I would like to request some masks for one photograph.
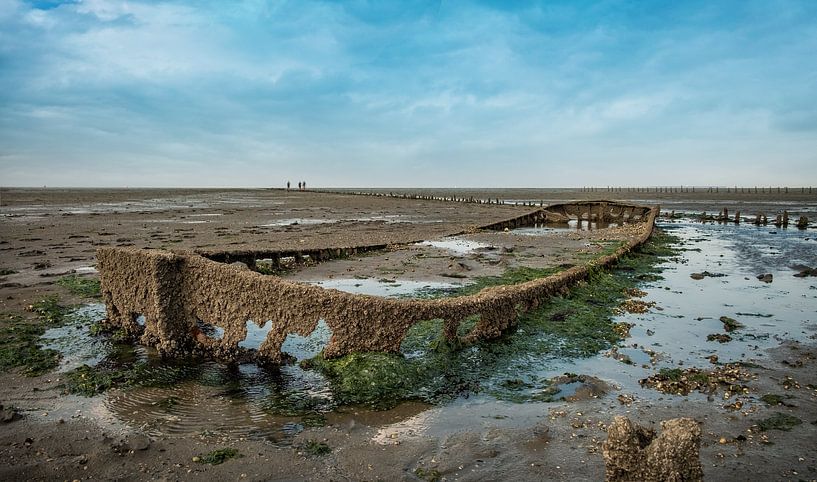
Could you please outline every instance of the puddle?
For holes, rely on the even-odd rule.
[[[576,220],[571,220],[567,223],[557,224],[539,224],[529,227],[516,228],[509,231],[512,233],[529,236],[545,236],[558,233],[581,231],[591,231],[601,229],[618,227],[619,223],[595,222],[584,221],[580,223]]]
[[[60,327],[48,329],[42,336],[43,342],[43,348],[57,350],[63,355],[57,371],[61,373],[71,370],[84,364],[95,366],[108,356],[112,349],[112,345],[106,338],[91,336],[89,327],[106,316],[104,303],[85,305],[66,315],[69,321]]]
[[[315,281],[310,283],[326,288],[335,289],[350,293],[371,295],[385,297],[403,297],[417,294],[428,291],[451,289],[461,287],[462,284],[440,282],[407,280],[386,278],[366,278],[362,279],[352,278],[341,278],[328,280]]]
[[[336,223],[340,221],[336,219],[299,218],[293,218],[289,219],[276,220],[270,223],[266,224],[259,225],[259,227],[276,227],[296,225],[310,225],[327,224]]]
[[[442,240],[424,241],[417,244],[423,246],[428,246],[449,251],[450,252],[459,255],[466,255],[482,249],[493,248],[490,244],[458,238],[447,238]]]

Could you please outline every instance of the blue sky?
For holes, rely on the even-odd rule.
[[[275,186],[304,179],[312,186],[453,186],[542,187],[596,185],[718,184],[817,185],[817,1],[683,1],[411,2],[205,1],[87,1],[77,2],[0,0],[0,185],[123,186]]]

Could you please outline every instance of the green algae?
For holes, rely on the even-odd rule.
[[[313,440],[307,440],[300,448],[305,455],[315,457],[327,455],[331,453],[332,449],[326,443],[320,442]]]
[[[57,280],[57,284],[66,288],[73,294],[89,298],[99,298],[101,295],[100,283],[99,279],[92,278],[73,275],[68,275]]]
[[[48,372],[57,367],[61,357],[58,351],[51,349],[43,349],[40,337],[45,333],[46,329],[60,326],[64,323],[68,309],[60,304],[57,296],[51,296],[34,303],[28,309],[37,315],[37,320],[27,319],[20,315],[14,314],[6,314],[0,315],[0,369],[5,370],[21,367],[24,374],[28,376],[38,376]]]
[[[303,368],[317,370],[330,380],[336,402],[340,404],[361,404],[380,409],[392,407],[401,400],[414,399],[436,403],[472,393],[487,393],[497,398],[515,402],[552,399],[549,382],[536,374],[534,366],[542,366],[543,360],[558,360],[591,356],[619,342],[623,338],[614,321],[615,309],[626,296],[627,290],[636,287],[645,275],[660,277],[657,265],[667,256],[677,254],[671,246],[678,238],[657,232],[643,248],[622,258],[614,270],[594,269],[587,280],[575,285],[567,295],[554,297],[546,301],[537,309],[523,314],[518,318],[516,327],[497,339],[475,342],[469,345],[448,342],[442,335],[442,320],[427,320],[412,326],[402,344],[400,353],[356,353],[337,359],[326,360],[320,355],[301,363]],[[498,277],[482,278],[477,286],[468,286],[442,295],[460,295],[476,292],[488,286],[520,283],[558,272],[559,268],[542,269],[513,269]],[[470,327],[466,324],[458,331],[461,336]]]
[[[201,369],[196,367],[194,362],[186,359],[185,363],[154,363],[150,361],[138,361],[134,363],[124,363],[120,366],[95,366],[83,365],[65,373],[64,380],[64,386],[67,392],[90,397],[104,392],[112,388],[155,387],[169,387],[181,381],[194,379],[199,374]]]
[[[40,319],[52,325],[57,325],[63,322],[65,316],[68,311],[67,307],[60,305],[58,296],[49,296],[32,304],[29,308],[29,310],[37,314]]]
[[[757,425],[760,431],[776,430],[789,431],[796,426],[802,424],[802,420],[794,416],[777,412],[771,416],[760,421]]]
[[[765,403],[770,406],[785,405],[785,400],[791,396],[780,395],[774,394],[766,394],[759,398]]]
[[[478,293],[485,288],[495,286],[520,284],[555,274],[563,270],[559,267],[536,268],[528,267],[519,267],[506,270],[501,276],[490,276],[474,278],[473,282],[459,288],[436,290],[426,292],[426,297],[443,296],[464,296]]]
[[[40,339],[46,328],[42,323],[29,321],[18,315],[4,315],[0,332],[0,369],[5,371],[14,368],[21,367],[24,374],[30,376],[38,376],[48,372],[58,366],[61,354],[55,350],[41,348]]]
[[[219,465],[227,461],[227,460],[241,456],[238,450],[233,448],[223,448],[214,450],[206,454],[197,457],[199,463],[214,465]]]
[[[414,473],[417,477],[428,482],[439,482],[442,477],[439,471],[435,469],[416,468]]]

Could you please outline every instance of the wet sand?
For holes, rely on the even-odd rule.
[[[352,407],[327,415],[327,426],[306,428],[285,445],[227,434],[144,435],[146,427],[125,423],[104,402],[105,397],[129,396],[119,392],[89,399],[61,394],[59,372],[33,378],[15,372],[0,374],[0,404],[18,406],[25,418],[0,426],[0,478],[7,480],[32,479],[185,480],[189,479],[306,480],[424,480],[437,474],[447,480],[601,480],[604,470],[600,447],[612,415],[625,414],[646,425],[681,416],[690,416],[703,423],[702,461],[706,478],[718,480],[817,479],[817,379],[814,302],[809,301],[811,309],[801,334],[772,338],[750,356],[764,366],[751,371],[757,377],[746,383],[752,394],[781,393],[789,396],[785,406],[770,407],[751,402],[745,410],[729,411],[717,397],[658,395],[623,404],[617,396],[633,392],[616,387],[606,396],[571,402],[518,404],[482,398],[464,398],[436,408],[413,401],[381,413]],[[27,304],[48,294],[57,294],[66,302],[83,302],[53,281],[71,270],[93,277],[93,247],[103,245],[185,248],[229,246],[312,247],[361,243],[442,240],[448,235],[527,212],[530,208],[327,194],[255,190],[80,190],[2,190],[0,202],[0,267],[17,271],[0,279],[1,311],[21,314]],[[601,239],[616,239],[615,230],[554,233],[545,247],[515,233],[481,233],[463,238],[499,249],[456,253],[445,247],[419,244],[387,253],[316,265],[291,274],[294,279],[311,280],[352,276],[464,282],[452,273],[469,277],[493,275],[510,266],[550,266],[577,261],[576,255]],[[791,431],[747,432],[758,420],[775,412],[791,413],[804,421]],[[680,206],[714,212],[736,200],[678,194],[671,198]],[[193,462],[193,456],[223,447],[237,448],[244,457],[213,467]],[[791,199],[773,197],[746,199],[746,204],[770,213]],[[320,457],[309,456],[297,447],[309,440],[325,441],[333,453]],[[553,194],[551,200],[612,197],[603,193],[572,192]],[[791,211],[811,209],[814,198],[791,200]],[[392,265],[402,272],[384,273],[381,268]],[[207,401],[214,406],[223,401],[213,397]]]

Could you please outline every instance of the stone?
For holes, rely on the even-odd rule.
[[[767,274],[763,274],[757,275],[757,279],[765,283],[771,283],[773,280],[773,275],[770,273],[765,273]]]
[[[21,417],[19,413],[12,407],[5,407],[2,405],[0,405],[0,423],[9,423],[20,419]]]
[[[132,434],[126,438],[126,442],[127,446],[132,450],[137,451],[147,450],[149,447],[151,442],[149,438],[142,434]]]
[[[803,269],[798,273],[794,274],[795,277],[804,277],[817,276],[817,268],[813,268],[807,267]]]
[[[605,477],[607,481],[702,481],[703,474],[700,458],[701,431],[698,422],[688,417],[661,421],[661,433],[657,435],[653,430],[642,428],[623,416],[616,416],[608,429],[608,437],[603,446],[603,455],[605,462]]]
[[[807,217],[805,216],[801,216],[798,221],[796,227],[799,229],[805,229],[808,227],[809,221]]]

